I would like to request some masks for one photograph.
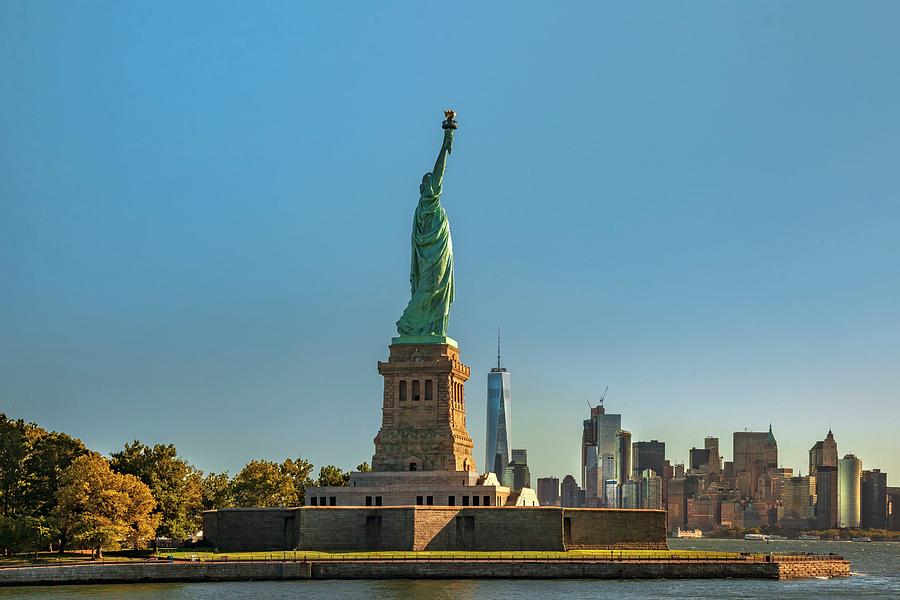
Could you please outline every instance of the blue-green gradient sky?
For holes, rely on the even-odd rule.
[[[806,472],[807,449],[833,425],[840,453],[856,452],[866,467],[900,473],[900,161],[900,2],[487,3],[320,3],[4,2],[0,13],[0,411],[78,436],[105,453],[129,441],[172,442],[201,469],[237,471],[248,459],[296,456],[348,468],[370,458],[380,421],[381,379],[376,370],[408,298],[409,232],[421,174],[430,168],[439,144],[441,109],[453,106],[461,123],[443,192],[454,238],[458,292],[449,327],[474,375],[467,386],[468,426],[482,462],[487,372],[494,362],[496,325],[504,327],[504,363],[512,371],[513,447],[528,447],[533,476],[578,474],[581,421],[607,384],[607,404],[637,440],[664,439],[673,462],[714,434],[730,460],[732,431],[774,427],[783,464]]]

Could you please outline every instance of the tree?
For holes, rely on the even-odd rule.
[[[116,548],[121,541],[127,541],[136,548],[154,535],[161,516],[152,512],[156,504],[149,487],[134,476],[117,473],[111,470],[108,461],[95,452],[78,457],[63,474],[57,496],[58,502],[55,512],[58,522],[66,537],[78,544],[92,549],[95,558],[101,558],[103,548]]]
[[[0,414],[0,516],[6,517],[13,516],[21,512],[21,497],[26,480],[25,467],[25,460],[27,453],[26,425],[23,420],[14,421],[7,418],[5,414]]]
[[[158,444],[150,447],[136,440],[121,451],[111,454],[111,468],[117,472],[136,476],[150,488],[156,503],[156,512],[162,517],[158,533],[162,536],[176,538],[185,538],[195,533],[200,527],[203,498],[201,482],[203,474],[178,456],[175,446]]]
[[[60,532],[54,530],[52,515],[61,476],[74,459],[88,452],[82,442],[63,433],[50,432],[32,423],[26,423],[22,420],[13,421],[0,413],[0,517],[3,517],[1,537],[4,551],[13,552],[29,548],[48,547],[57,542],[61,545],[65,543]]]
[[[356,471],[361,472],[370,472],[372,471],[371,467],[368,462],[364,462],[356,466]]]
[[[281,465],[270,461],[262,460],[254,460],[247,464],[234,478],[232,485],[235,504],[240,507],[265,507],[294,506],[298,503],[295,482],[292,476],[283,469]]]
[[[11,556],[26,551],[34,551],[48,546],[52,538],[53,530],[48,526],[47,519],[28,516],[22,516],[6,517],[0,516],[0,547],[5,555]]]
[[[232,483],[226,471],[222,473],[209,473],[203,477],[201,482],[202,502],[204,510],[227,508],[235,506]]]
[[[320,470],[317,485],[323,487],[337,487],[349,485],[349,473],[345,473],[337,467],[332,465],[322,466]]]
[[[297,506],[305,504],[305,488],[316,484],[310,477],[314,467],[311,462],[298,458],[296,460],[286,459],[281,466],[281,470],[291,478],[293,482],[295,496],[290,505]]]
[[[30,434],[29,450],[25,465],[28,481],[28,485],[23,495],[23,502],[28,508],[28,513],[36,517],[42,518],[50,515],[56,503],[56,497],[62,474],[76,458],[88,452],[81,440],[69,436],[63,433],[49,432],[35,426]]]

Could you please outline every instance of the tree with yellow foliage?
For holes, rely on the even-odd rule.
[[[141,546],[154,535],[160,519],[159,514],[152,514],[156,504],[148,486],[132,475],[124,475],[112,471],[108,461],[97,453],[91,453],[79,457],[64,471],[57,497],[56,520],[66,539],[71,540],[77,545],[92,549],[94,558],[102,558],[102,549],[116,549],[124,542],[136,548]]]

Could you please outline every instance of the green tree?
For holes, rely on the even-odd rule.
[[[7,517],[13,516],[22,512],[22,504],[21,500],[26,482],[25,460],[28,452],[26,425],[22,420],[14,421],[7,418],[5,414],[0,414],[0,516]]]
[[[361,472],[370,472],[372,471],[371,467],[368,462],[364,462],[356,466],[356,471]]]
[[[293,477],[283,469],[282,465],[266,460],[254,460],[249,463],[233,478],[232,487],[235,505],[241,507],[266,507],[293,506],[297,504],[297,493]]]
[[[141,546],[145,541],[153,536],[160,521],[160,515],[153,513],[156,504],[149,487],[134,476],[117,473],[111,470],[109,462],[95,452],[78,457],[66,470],[62,476],[55,515],[67,538],[84,547],[92,548],[94,557],[101,558],[103,549],[118,547],[121,541],[126,541],[135,547]]]
[[[33,551],[48,547],[53,535],[53,530],[48,524],[47,519],[28,516],[22,516],[6,517],[0,516],[0,547],[5,555],[9,556],[28,551]]]
[[[88,453],[82,441],[62,433],[48,432],[35,426],[29,435],[29,450],[25,465],[29,484],[23,494],[23,501],[30,515],[41,518],[49,516],[56,504],[56,496],[63,473],[77,457]]]
[[[232,483],[227,472],[219,473],[211,473],[205,475],[201,482],[202,499],[203,509],[206,510],[228,508],[235,506]]]
[[[281,468],[282,472],[289,476],[293,482],[295,496],[290,505],[300,506],[305,504],[305,488],[316,484],[310,477],[314,467],[310,462],[300,458],[295,459],[297,460],[287,459],[282,463]]]
[[[42,544],[45,548],[57,543],[62,546],[65,542],[60,531],[54,531],[52,515],[61,476],[74,459],[88,452],[82,442],[63,433],[49,432],[37,425],[19,420],[13,421],[0,413],[0,517],[4,517],[3,530],[4,548],[6,552]]]
[[[346,473],[337,467],[332,465],[327,465],[322,467],[321,466],[317,483],[320,487],[343,486],[349,485],[349,473]]]
[[[121,451],[111,454],[111,468],[122,474],[134,475],[149,487],[156,502],[156,511],[161,517],[158,535],[175,538],[185,538],[195,533],[201,526],[201,512],[203,504],[202,487],[202,473],[184,460],[178,457],[175,446],[158,444],[151,447],[136,440]]]

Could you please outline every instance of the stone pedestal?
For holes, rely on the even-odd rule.
[[[473,443],[466,429],[464,386],[470,374],[470,368],[459,361],[459,350],[455,343],[420,343],[416,340],[398,338],[392,343],[388,362],[378,362],[379,373],[384,377],[382,426],[374,441],[375,445],[372,467],[374,471],[477,471],[472,453]]]

